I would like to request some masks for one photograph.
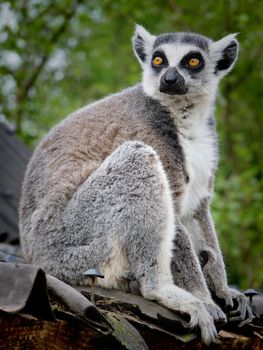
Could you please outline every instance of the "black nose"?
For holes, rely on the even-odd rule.
[[[178,80],[178,74],[179,74],[176,68],[172,67],[170,67],[166,72],[163,77],[164,83],[170,86],[176,84]]]
[[[164,78],[164,82],[168,85],[172,85],[176,83],[178,79],[177,78],[177,77],[173,75],[169,75],[165,77]]]
[[[165,73],[162,76],[160,80],[160,86],[159,88],[160,92],[165,93],[171,95],[183,95],[187,93],[188,89],[185,85],[185,81],[183,77],[178,71],[175,67],[169,67]]]

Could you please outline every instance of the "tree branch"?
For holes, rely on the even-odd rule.
[[[16,118],[16,124],[17,132],[20,132],[21,128],[22,109],[21,106],[22,102],[27,98],[28,92],[32,86],[36,83],[36,81],[47,62],[50,57],[52,50],[51,51],[43,53],[41,57],[40,61],[31,72],[27,78],[23,81],[19,90],[16,97],[16,101],[18,106],[16,113],[15,120]],[[53,34],[50,41],[51,46],[53,46],[57,43],[59,39],[67,29],[69,23],[71,19],[74,15],[76,11],[77,7],[84,0],[74,0],[71,9],[65,13],[63,22],[57,30]]]

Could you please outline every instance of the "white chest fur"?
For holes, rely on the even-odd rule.
[[[186,165],[186,169],[189,176],[189,183],[187,184],[186,189],[182,197],[181,208],[181,213],[182,217],[186,217],[192,214],[199,205],[201,200],[209,195],[209,182],[213,173],[213,170],[215,166],[216,160],[215,140],[213,139],[213,135],[208,125],[207,120],[202,120],[198,119],[194,120],[191,118],[193,120],[187,120],[179,125],[179,136],[181,145],[183,149]]]

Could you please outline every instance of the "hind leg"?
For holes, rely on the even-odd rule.
[[[206,343],[215,339],[217,333],[212,318],[207,311],[205,306],[200,300],[190,293],[178,287],[174,283],[171,271],[171,263],[173,244],[176,230],[173,204],[168,182],[166,175],[158,156],[150,147],[142,146],[138,153],[133,159],[132,163],[133,171],[131,172],[132,176],[127,174],[123,184],[127,183],[132,184],[133,191],[123,198],[124,202],[128,199],[127,204],[123,209],[123,216],[121,220],[116,220],[116,229],[122,231],[126,223],[126,228],[123,242],[129,263],[130,270],[139,283],[141,293],[147,299],[156,300],[168,308],[180,311],[190,315],[189,327],[200,326],[203,339]],[[194,270],[193,274],[199,275],[203,278],[201,270]],[[188,271],[189,278],[192,278],[192,270]],[[131,147],[130,152],[134,153]]]
[[[162,191],[162,185],[156,169],[157,156],[152,148],[139,142],[126,142],[115,150],[78,188],[62,212],[55,234],[48,232],[47,239],[39,238],[35,235],[35,244],[43,247],[42,252],[39,251],[35,260],[50,273],[72,284],[84,283],[87,281],[81,274],[90,267],[96,267],[105,275],[105,279],[99,282],[106,287],[120,288],[123,281],[123,277],[127,272],[131,272],[130,262],[140,248],[137,242],[141,243],[142,249],[147,246],[147,242],[155,239],[155,233],[163,230],[163,221],[166,216],[165,209],[159,202],[160,191]],[[171,204],[168,209],[172,213],[173,208]]]
[[[176,286],[173,280],[171,270],[171,262],[173,242],[176,230],[173,204],[166,175],[158,156],[152,148],[139,142],[126,142],[115,150],[88,179],[84,181],[69,201],[63,213],[60,230],[57,234],[55,241],[50,242],[45,254],[39,257],[42,266],[52,274],[73,284],[87,283],[82,274],[89,267],[97,267],[105,275],[104,286],[119,288],[123,277],[127,272],[131,272],[139,282],[140,290],[145,298],[155,300],[167,307],[189,314],[191,319],[189,325],[193,327],[199,324],[204,342],[209,342],[215,339],[216,333],[212,318],[201,301],[190,293]]]

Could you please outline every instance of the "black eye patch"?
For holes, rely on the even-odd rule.
[[[186,69],[191,73],[197,73],[201,71],[204,67],[205,66],[205,62],[203,57],[200,52],[198,52],[192,51],[194,52],[189,52],[188,54],[184,56],[180,63],[180,67],[184,69]],[[197,63],[198,61],[198,64],[195,63]],[[193,65],[194,62],[195,64]]]
[[[168,67],[169,65],[167,58],[164,52],[160,50],[153,52],[151,63],[152,68],[157,72],[161,71],[163,67]],[[153,62],[156,57],[160,57],[162,59],[162,63],[159,65],[154,65]]]

